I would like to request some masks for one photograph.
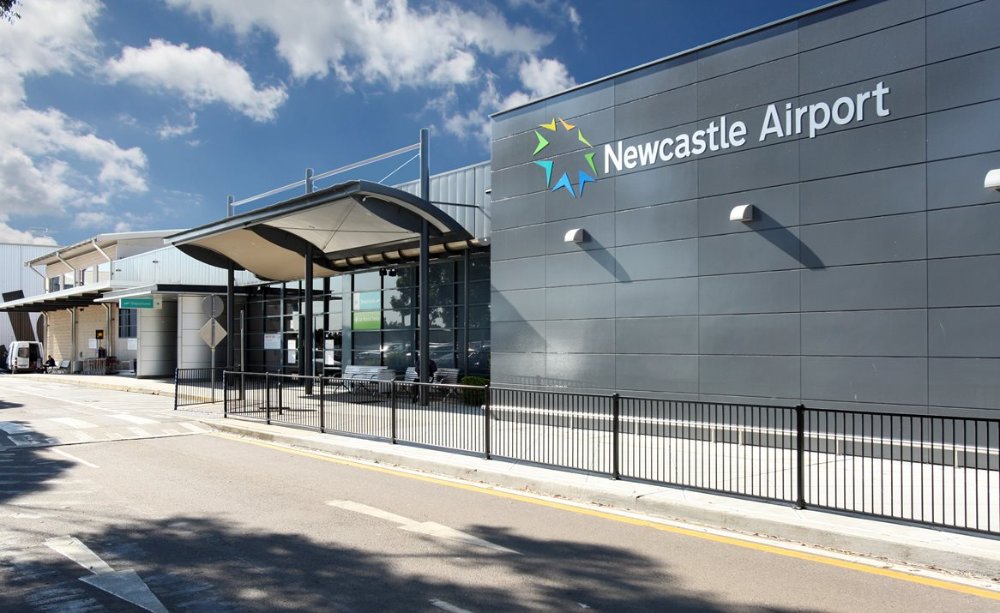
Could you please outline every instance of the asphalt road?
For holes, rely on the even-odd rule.
[[[189,414],[171,412],[169,399],[0,377],[0,611],[132,611],[145,610],[196,611],[296,610],[375,611],[635,610],[900,611],[996,611],[998,602],[961,585],[925,584],[923,579],[768,544],[694,533],[635,516],[626,516],[369,465],[346,462],[320,454],[201,432]]]

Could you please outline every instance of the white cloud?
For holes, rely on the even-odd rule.
[[[193,132],[197,127],[197,118],[195,112],[190,112],[186,122],[173,124],[166,120],[156,131],[161,140],[167,140],[181,136],[185,136]]]
[[[230,28],[241,36],[259,30],[275,36],[277,52],[287,63],[297,79],[322,78],[331,73],[347,83],[359,80],[371,83],[383,83],[392,88],[407,86],[467,84],[478,78],[478,55],[497,57],[521,54],[534,54],[551,41],[551,36],[528,27],[511,24],[495,9],[486,5],[478,11],[465,10],[449,3],[438,3],[428,7],[412,8],[406,0],[298,0],[292,3],[281,3],[270,0],[166,0],[170,5],[208,16],[218,26]]]
[[[154,38],[146,48],[125,47],[119,57],[108,62],[105,68],[113,81],[130,81],[149,88],[178,94],[193,106],[220,102],[256,121],[266,121],[274,119],[277,109],[284,103],[288,96],[284,86],[256,87],[250,75],[243,66],[206,47],[191,48],[186,44],[176,45]]]
[[[547,59],[529,58],[520,65],[519,74],[521,82],[532,98],[544,97],[564,90],[574,86],[575,82],[569,74],[566,66],[556,59]]]
[[[67,216],[71,207],[75,213],[102,206],[120,194],[143,192],[147,189],[145,173],[147,160],[142,150],[135,147],[125,148],[110,140],[98,137],[90,127],[55,108],[37,109],[29,106],[24,87],[25,77],[91,69],[100,64],[96,58],[97,42],[90,25],[102,8],[96,0],[33,0],[17,7],[22,17],[11,24],[0,24],[3,29],[0,38],[0,194],[0,228],[4,233],[19,232],[8,225],[12,217],[46,216],[51,217]]]
[[[23,231],[13,228],[6,223],[6,217],[0,216],[0,243],[26,244],[39,245],[56,246],[57,242],[52,237],[34,232],[30,230]]]

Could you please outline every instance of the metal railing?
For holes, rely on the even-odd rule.
[[[324,377],[225,372],[225,416],[308,429],[430,447],[625,478],[817,508],[1000,535],[1000,420],[937,416],[872,413],[808,408],[678,401],[526,389],[354,380]]]
[[[175,369],[175,396],[174,410],[182,407],[223,401],[223,368],[206,368],[199,368]]]

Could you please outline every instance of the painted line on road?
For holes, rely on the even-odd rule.
[[[52,452],[56,454],[76,462],[92,468],[99,468],[99,466],[83,459],[68,453],[60,449],[53,449]]]
[[[599,510],[580,504],[556,501],[545,498],[507,491],[491,486],[484,486],[438,477],[430,476],[410,471],[328,456],[317,452],[306,451],[222,433],[212,433],[215,437],[257,446],[290,454],[389,475],[394,475],[424,482],[570,512],[660,531],[817,563],[936,588],[994,600],[1000,600],[1000,591],[912,573],[884,567],[885,561],[856,561],[845,556],[799,550],[767,543],[762,539],[755,540],[748,537],[737,537],[707,529],[701,530],[680,526],[663,520],[651,519],[628,513]]]
[[[435,607],[441,609],[450,613],[472,613],[471,611],[458,607],[447,602],[439,599],[433,599],[428,602]]]

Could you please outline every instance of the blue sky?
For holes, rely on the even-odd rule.
[[[431,172],[440,172],[488,159],[489,113],[825,4],[822,0],[506,0],[493,2],[374,0],[22,0],[19,19],[0,27],[0,242],[70,244],[105,232],[186,228],[223,218],[227,194],[242,198],[301,179],[307,166],[320,172],[416,142],[420,127],[431,128]],[[410,156],[405,156],[324,183],[360,177],[379,181]],[[388,182],[414,178],[417,166],[411,163]]]

